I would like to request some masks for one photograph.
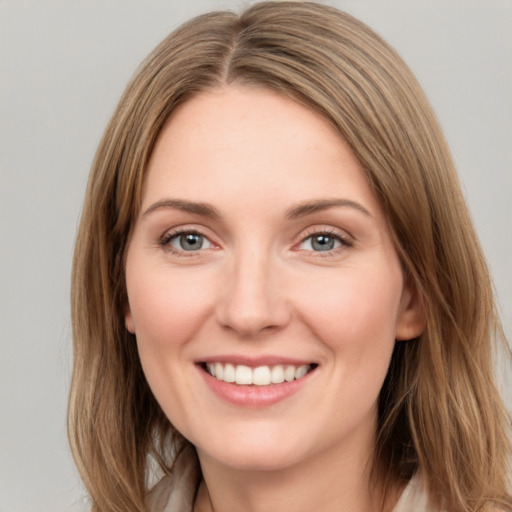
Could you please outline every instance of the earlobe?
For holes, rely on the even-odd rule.
[[[426,325],[426,318],[423,300],[416,286],[411,279],[408,279],[403,290],[399,314],[397,320],[396,331],[395,336],[396,340],[410,340],[418,337],[424,332]]]
[[[135,334],[135,327],[132,314],[130,309],[128,305],[126,306],[125,315],[125,326],[128,331],[132,334]]]

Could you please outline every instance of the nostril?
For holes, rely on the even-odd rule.
[[[274,331],[289,323],[290,313],[288,309],[288,303],[283,295],[283,287],[276,277],[277,273],[276,268],[267,253],[262,253],[253,247],[244,247],[237,255],[236,261],[225,281],[223,290],[216,303],[216,311],[218,323],[225,329],[234,331],[243,338],[251,338],[259,334],[263,331],[268,332]],[[282,280],[282,275],[278,278]]]
[[[267,334],[278,331],[288,324],[290,316],[284,306],[274,305],[261,305],[250,308],[248,304],[244,307],[241,303],[229,306],[219,307],[218,320],[223,329],[234,331],[242,338],[253,338],[264,333]]]

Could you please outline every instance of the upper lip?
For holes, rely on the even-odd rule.
[[[262,366],[269,366],[286,365],[299,366],[311,364],[315,364],[315,361],[302,359],[272,355],[251,356],[228,354],[218,354],[220,355],[209,356],[196,361],[197,364],[206,363],[215,363],[219,362],[224,363],[229,363],[235,365],[243,365],[254,368]]]

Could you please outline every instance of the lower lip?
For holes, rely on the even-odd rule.
[[[239,385],[222,381],[215,378],[205,371],[202,367],[197,366],[208,386],[218,397],[227,402],[237,406],[246,407],[266,407],[280,402],[290,397],[300,390],[310,379],[311,375],[316,369],[310,372],[301,378],[290,382],[285,382],[278,384],[272,384],[267,386],[247,385]]]

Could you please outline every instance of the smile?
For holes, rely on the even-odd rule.
[[[216,363],[206,363],[203,367],[211,376],[220,381],[242,385],[266,386],[299,380],[315,368],[316,364],[306,364],[297,366],[293,365],[277,365],[269,366],[265,365],[252,368],[245,365],[236,365],[228,363],[214,362]]]

